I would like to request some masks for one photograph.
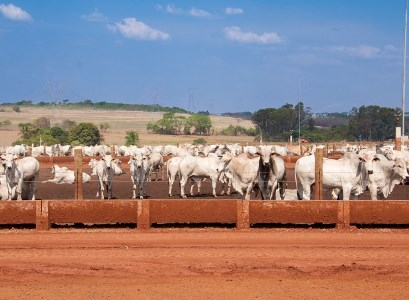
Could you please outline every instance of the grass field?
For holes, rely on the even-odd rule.
[[[239,125],[246,128],[250,128],[254,127],[251,121],[236,118],[220,116],[211,116],[214,132],[215,134],[210,136],[180,136],[149,134],[146,129],[146,124],[151,121],[156,121],[162,118],[163,112],[120,111],[88,110],[56,109],[48,109],[32,107],[21,107],[19,112],[15,112],[9,107],[4,107],[4,111],[0,111],[0,123],[9,120],[11,124],[0,128],[0,146],[6,146],[10,145],[19,138],[19,131],[18,124],[32,122],[36,119],[42,117],[46,117],[50,118],[52,125],[60,123],[65,119],[74,121],[78,123],[83,122],[91,122],[98,126],[103,123],[107,123],[111,126],[107,131],[103,133],[105,144],[124,144],[126,131],[135,130],[139,133],[140,145],[157,145],[166,144],[189,143],[198,138],[202,137],[209,143],[228,143],[255,144],[254,137],[242,136],[237,137],[233,136],[222,136],[217,134],[223,129],[231,125],[235,126]]]

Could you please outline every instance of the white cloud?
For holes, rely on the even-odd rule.
[[[0,4],[0,13],[5,17],[12,20],[17,21],[28,21],[32,19],[32,17],[25,11],[19,7],[16,6],[12,4],[4,5],[6,4]]]
[[[199,9],[195,8],[191,8],[189,11],[189,15],[196,17],[210,17],[211,15],[210,13],[204,10]]]
[[[237,8],[227,7],[225,10],[225,14],[228,15],[237,15],[242,14],[244,13],[243,9],[239,8]]]
[[[379,57],[381,53],[381,49],[372,46],[366,45],[360,45],[355,47],[347,46],[339,46],[329,47],[329,51],[337,53],[345,54],[354,57],[364,58],[367,59],[371,59]]]
[[[277,33],[273,32],[266,32],[259,35],[255,33],[251,32],[243,32],[240,27],[234,26],[230,27],[227,27],[223,30],[226,38],[229,40],[245,43],[269,44],[277,44],[282,42],[283,40]]]
[[[172,4],[168,4],[165,9],[167,13],[174,14],[181,14],[183,13],[183,9],[179,8]]]
[[[105,22],[109,20],[105,15],[101,13],[97,10],[95,10],[95,11],[87,15],[83,15],[80,17],[84,20],[91,22]]]
[[[119,22],[115,23],[115,25],[110,24],[106,27],[112,31],[121,33],[124,37],[132,39],[145,40],[167,40],[171,37],[169,34],[152,28],[144,23],[133,18],[126,18]]]

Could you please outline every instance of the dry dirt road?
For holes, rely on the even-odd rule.
[[[0,232],[0,299],[249,299],[409,299],[409,229],[364,229],[345,231],[325,229],[251,229],[247,231],[215,228],[155,229],[148,233],[125,228],[107,229],[54,229],[49,232],[2,228]]]

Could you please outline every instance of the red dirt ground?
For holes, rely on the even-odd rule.
[[[234,229],[155,229],[149,232],[142,232],[131,229],[53,229],[49,232],[36,232],[32,230],[4,230],[0,231],[0,299],[7,299],[409,299],[409,231],[404,229],[364,229],[348,231],[340,231],[324,229],[251,229],[247,231],[238,231]]]

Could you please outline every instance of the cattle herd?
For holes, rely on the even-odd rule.
[[[232,188],[244,199],[256,199],[311,200],[311,188],[315,182],[315,152],[318,146],[311,147],[310,151],[296,160],[294,173],[296,178],[289,178],[284,157],[295,156],[284,146],[275,145],[243,146],[238,144],[198,145],[187,145],[145,146],[118,146],[110,147],[103,145],[88,147],[78,147],[84,156],[92,156],[89,162],[92,174],[82,173],[81,179],[84,183],[89,182],[92,176],[98,177],[98,187],[95,198],[112,199],[112,186],[114,177],[123,174],[120,157],[128,157],[130,179],[132,183],[132,199],[143,199],[148,197],[146,186],[158,170],[165,170],[168,182],[168,195],[173,197],[175,181],[179,182],[180,198],[186,198],[186,183],[191,183],[189,194],[194,197],[194,187],[199,195],[203,180],[211,180],[212,196],[217,197],[216,186],[219,182],[222,186],[221,195],[229,195]],[[405,149],[395,150],[393,145],[381,145],[372,148],[368,147],[337,149],[343,155],[339,158],[323,158],[323,189],[330,191],[333,199],[357,199],[368,189],[372,200],[386,199],[397,185],[403,183],[408,179],[409,151]],[[35,200],[40,168],[37,156],[73,156],[73,147],[58,145],[53,146],[29,147],[22,145],[1,148],[0,178],[0,200],[24,199]],[[52,168],[53,178],[41,183],[72,184],[76,180],[74,171],[54,164]],[[288,189],[287,182],[295,180],[296,190]]]

